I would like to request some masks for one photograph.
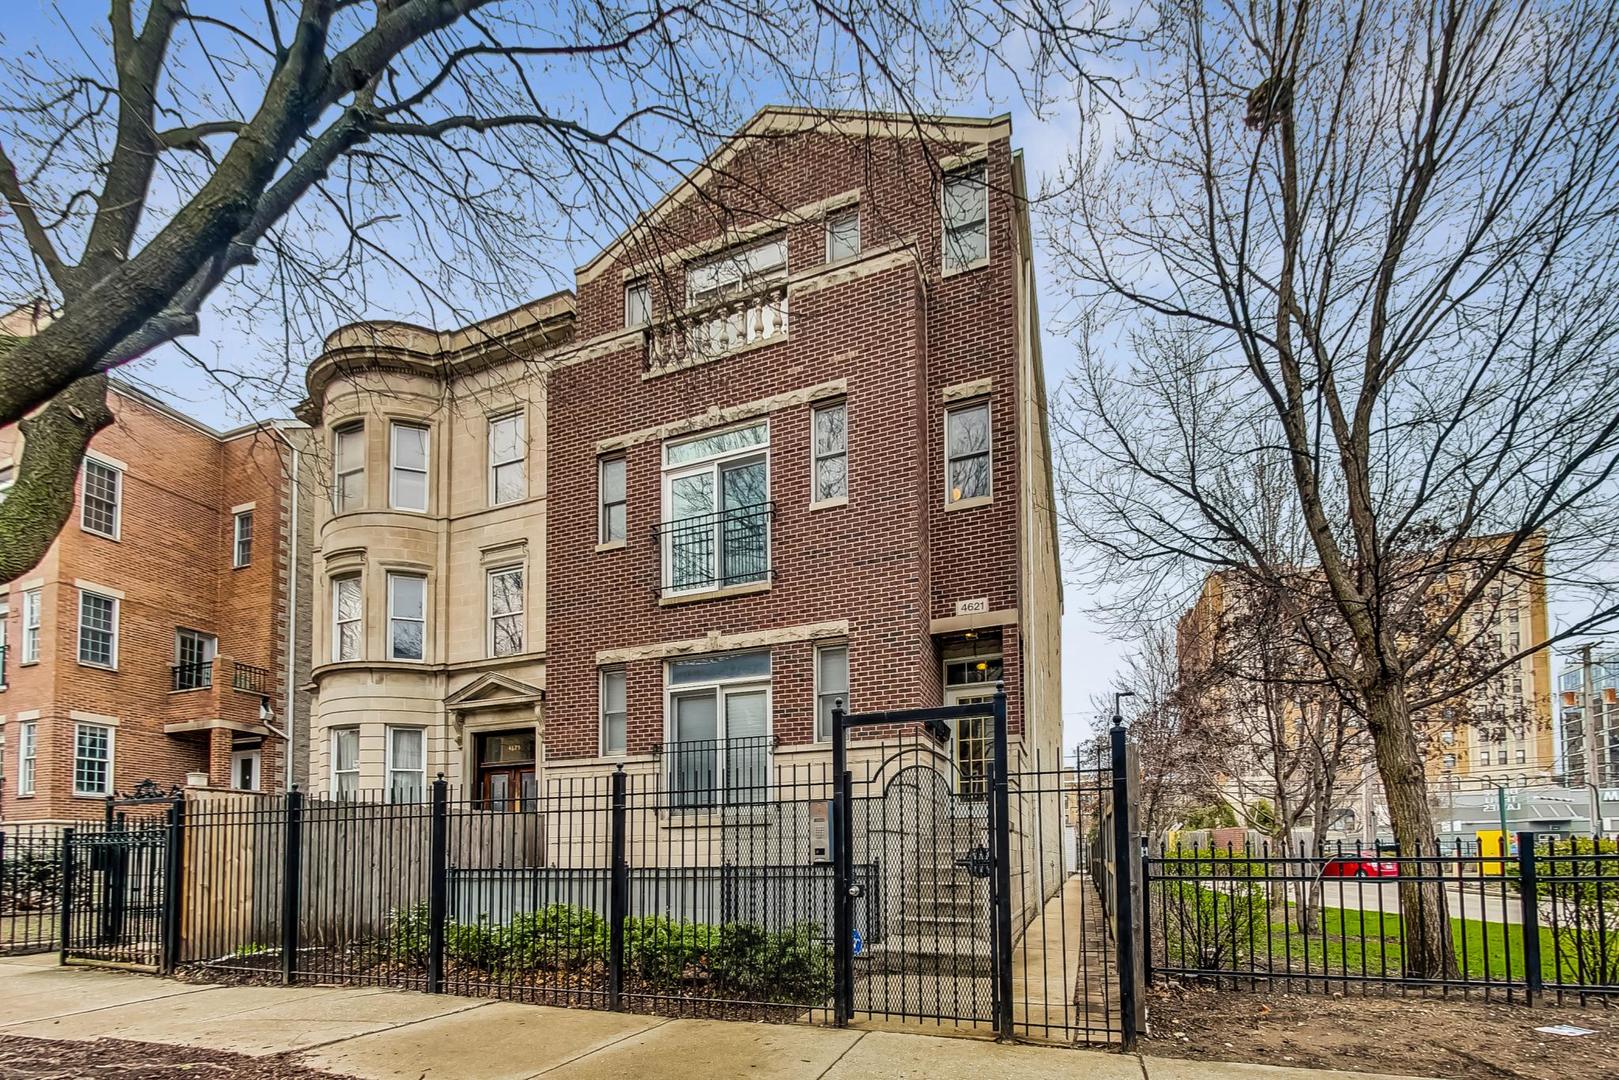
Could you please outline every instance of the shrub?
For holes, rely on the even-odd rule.
[[[425,964],[429,953],[429,920],[428,905],[424,902],[405,909],[395,909],[389,913],[387,927],[389,954],[393,957],[407,960],[419,964]]]
[[[606,921],[589,909],[572,905],[554,904],[535,912],[518,914],[506,927],[500,943],[505,964],[520,969],[557,969],[592,965],[605,959],[608,946],[608,935]]]
[[[1153,929],[1164,937],[1164,954],[1171,963],[1198,971],[1216,972],[1229,970],[1246,956],[1251,943],[1260,948],[1269,947],[1269,904],[1264,886],[1265,864],[1224,852],[1178,852],[1157,865],[1158,886],[1150,902],[1160,914]]]
[[[625,926],[625,969],[657,988],[673,988],[689,977],[702,974],[701,966],[717,937],[717,930],[713,926],[676,920],[661,916],[648,916],[627,920]]]
[[[1619,843],[1612,839],[1583,837],[1552,841],[1539,857],[1537,894],[1543,907],[1549,901],[1555,910],[1555,937],[1561,977],[1588,986],[1619,986],[1619,856]]]
[[[753,924],[732,923],[721,927],[716,936],[710,962],[718,990],[753,1001],[788,1001],[805,1004],[821,1003],[832,992],[833,980],[830,950],[814,924],[799,924],[783,932],[772,932]]]

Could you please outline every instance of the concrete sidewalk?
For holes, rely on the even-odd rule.
[[[1004,1045],[974,1039],[789,1025],[681,1020],[364,988],[203,986],[120,972],[56,967],[54,957],[0,959],[0,1034],[89,1041],[104,1037],[207,1048],[258,1056],[287,1054],[301,1065],[368,1080],[526,1080],[531,1077],[624,1079],[668,1075],[800,1080],[863,1078],[922,1078],[974,1080],[986,1076],[1014,1076],[1026,1080],[1379,1080],[1370,1075],[1128,1056],[1105,1052]]]

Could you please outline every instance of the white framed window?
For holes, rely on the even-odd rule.
[[[15,479],[15,467],[8,465],[0,468],[0,502],[4,501],[8,489],[13,486]]]
[[[663,570],[664,593],[694,592],[768,580],[770,572],[770,515],[768,466],[769,422],[760,422],[663,444],[663,523],[660,527]]]
[[[624,324],[627,328],[645,325],[651,322],[651,303],[649,282],[643,279],[627,283],[625,287],[625,319]]]
[[[603,544],[621,542],[626,539],[627,519],[626,458],[622,455],[613,455],[600,458],[598,464],[599,518],[598,542]]]
[[[177,628],[176,633],[173,676],[170,689],[177,691],[205,688],[212,686],[213,662],[218,648],[215,636],[184,628]]]
[[[524,569],[520,566],[489,570],[488,575],[488,654],[495,657],[519,654],[524,649],[525,625]]]
[[[41,632],[42,597],[40,589],[33,589],[22,592],[21,635],[22,633],[20,663],[27,664],[37,663],[39,659]]]
[[[786,277],[787,253],[786,236],[782,234],[735,248],[689,265],[686,272],[688,304],[698,307],[755,291],[767,284]]]
[[[337,514],[363,509],[366,501],[366,463],[365,430],[363,424],[350,424],[335,429],[333,435],[334,482],[333,493],[333,509]]]
[[[387,589],[389,612],[389,630],[388,659],[393,660],[421,661],[425,654],[425,624],[426,578],[417,574],[389,573],[387,577]]]
[[[387,796],[390,803],[417,803],[423,801],[425,790],[425,733],[422,728],[389,726],[386,730],[386,746]]]
[[[334,728],[331,733],[332,790],[339,798],[357,795],[359,788],[359,729],[355,727]]]
[[[251,563],[253,534],[253,511],[245,510],[235,514],[233,521],[233,555],[232,562],[233,568],[247,567]]]
[[[841,209],[829,214],[826,220],[826,262],[833,263],[858,256],[861,251],[860,223],[858,206]]]
[[[491,505],[501,505],[521,500],[527,496],[525,414],[520,411],[490,419],[488,429],[489,465],[489,500]]]
[[[117,668],[117,659],[119,602],[117,598],[81,589],[79,593],[79,607],[77,657],[80,664],[106,668]]]
[[[75,729],[73,780],[73,794],[88,796],[107,796],[112,790],[113,728],[102,725],[77,722]]]
[[[627,674],[625,668],[619,666],[601,668],[599,679],[600,724],[601,736],[601,753],[605,755],[623,755],[627,748]]]
[[[945,423],[947,505],[992,497],[991,447],[991,417],[989,401],[979,401],[948,410]]]
[[[35,795],[37,747],[37,722],[31,720],[19,723],[18,742],[18,782],[17,795],[22,796]]]
[[[261,787],[261,775],[262,759],[260,750],[241,750],[233,752],[231,767],[231,785],[235,790],[246,791],[259,791]]]
[[[968,269],[986,262],[988,258],[988,207],[985,162],[978,162],[945,175],[942,196],[942,230],[943,270],[947,273]]]
[[[83,531],[115,540],[120,536],[122,471],[102,460],[86,457],[83,467],[81,525]]]
[[[762,801],[768,793],[771,744],[771,656],[767,650],[684,658],[667,662],[666,674],[668,750],[665,755],[671,801],[677,806],[697,806]]]
[[[818,742],[830,739],[832,728],[832,709],[841,698],[846,712],[850,710],[849,690],[848,647],[846,643],[820,645],[815,652],[816,698],[817,702],[815,738]]]
[[[818,503],[846,498],[848,493],[847,460],[847,403],[842,401],[814,408],[812,415],[812,503]]]
[[[393,421],[390,425],[390,508],[424,513],[428,507],[428,482],[429,432],[426,426]]]
[[[359,574],[332,578],[332,609],[333,613],[332,656],[333,661],[354,661],[360,659],[363,651],[363,596]]]

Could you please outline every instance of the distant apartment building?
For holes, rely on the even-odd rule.
[[[1287,740],[1304,727],[1302,713],[1318,696],[1308,684],[1320,678],[1318,661],[1278,617],[1270,618],[1251,610],[1259,589],[1231,571],[1209,575],[1197,600],[1178,623],[1178,653],[1182,685],[1195,690],[1203,722],[1212,730],[1233,733],[1236,759],[1253,760],[1243,736],[1251,733],[1253,745]],[[1556,768],[1557,740],[1551,719],[1551,671],[1548,651],[1544,647],[1511,664],[1479,686],[1417,717],[1431,779],[1549,777]],[[1548,640],[1546,585],[1533,553],[1520,561],[1520,567],[1486,589],[1463,632],[1472,644],[1464,663],[1479,665],[1516,654]],[[1225,779],[1230,790],[1263,792],[1263,778],[1232,765]],[[1263,727],[1272,722],[1281,734],[1273,738]],[[1420,697],[1426,688],[1414,684],[1411,692]]]
[[[1044,388],[1023,168],[1005,119],[912,122],[870,114],[836,119],[770,108],[578,272],[576,289],[450,334],[389,323],[338,330],[311,370],[307,417],[324,446],[320,481],[331,494],[317,524],[312,780],[318,789],[418,799],[435,772],[510,806],[541,780],[622,765],[714,791],[825,752],[832,705],[874,710],[986,699],[1004,681],[1014,739],[1056,758],[1061,722],[1058,651],[1060,601]],[[953,731],[950,752],[962,786],[981,785],[990,741],[983,724]]]
[[[0,589],[0,821],[68,821],[101,816],[106,796],[132,790],[139,782],[273,791],[286,784],[287,736],[300,719],[293,714],[304,675],[296,658],[307,646],[299,636],[293,592],[299,556],[290,469],[302,436],[301,425],[269,424],[220,433],[127,386],[115,384],[108,398],[115,422],[94,437],[81,469],[71,518],[38,567]],[[23,442],[16,428],[0,429],[0,499],[14,477]]]
[[[1562,771],[1570,784],[1577,786],[1592,777],[1602,788],[1619,788],[1619,652],[1592,653],[1588,673],[1582,659],[1577,658],[1565,668],[1559,677],[1560,738],[1562,750]],[[1592,737],[1588,742],[1585,727],[1587,711],[1596,723]],[[1595,768],[1588,766],[1588,745],[1596,748]]]

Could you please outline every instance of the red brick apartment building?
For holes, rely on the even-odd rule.
[[[73,515],[36,569],[0,589],[0,822],[65,821],[102,816],[105,797],[149,778],[159,784],[279,790],[285,782],[289,640],[289,589],[294,561],[289,469],[299,425],[262,425],[219,434],[131,387],[116,385],[109,396],[115,422],[94,438],[79,478]],[[0,489],[11,481],[22,448],[18,431],[0,428]]]
[[[769,109],[692,179],[579,271],[575,351],[558,357],[549,383],[546,751],[548,762],[653,753],[661,744],[768,737],[778,753],[824,742],[833,699],[861,712],[972,699],[1005,679],[1012,729],[1054,753],[1060,728],[1057,645],[1060,603],[1041,359],[1022,164],[1005,119],[940,121],[923,132],[892,118],[860,116],[839,121]],[[984,733],[960,732],[955,754],[966,775],[983,771]],[[725,188],[727,216],[717,219],[704,187]]]
[[[774,756],[823,753],[832,701],[865,711],[985,697],[1004,678],[1012,730],[1024,745],[1055,755],[1060,737],[1058,571],[1042,366],[1023,166],[1006,118],[911,122],[872,114],[833,119],[772,107],[578,272],[576,288],[465,329],[443,332],[391,323],[341,328],[310,370],[310,401],[299,414],[321,429],[333,498],[316,513],[313,787],[415,797],[436,770],[494,797],[532,788],[541,773],[629,761],[646,768],[667,743],[769,743]],[[956,753],[967,775],[984,768],[986,732],[958,731]]]

